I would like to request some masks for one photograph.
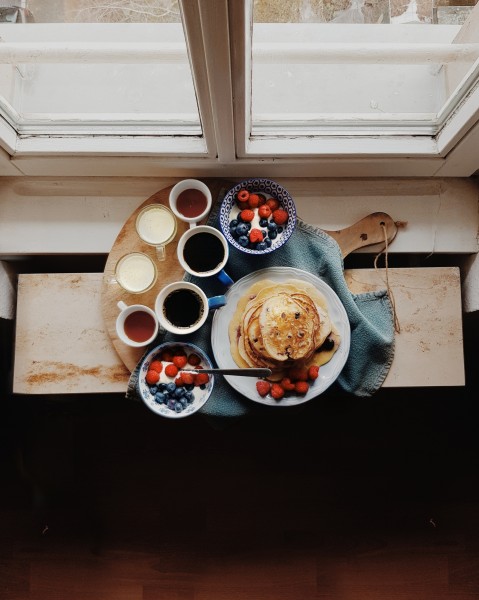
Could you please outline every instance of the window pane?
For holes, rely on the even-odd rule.
[[[0,66],[0,92],[3,98],[4,111],[20,132],[63,133],[81,132],[168,135],[198,135],[202,133],[196,97],[177,0],[51,0],[30,0],[27,6],[33,21],[27,24],[0,24],[0,35],[4,41],[39,45],[46,55],[27,63]],[[85,58],[81,52],[68,59],[62,55],[53,61],[47,52],[57,52],[52,46],[62,42],[67,49],[80,44],[89,51],[91,45],[110,49],[97,59],[93,56]],[[141,47],[156,46],[155,57],[142,59]]]
[[[449,51],[460,28],[460,22],[466,18],[477,0],[408,0],[301,0],[279,3],[269,0],[255,0],[253,13],[252,134],[257,135],[357,132],[414,133],[429,135],[436,134],[450,97],[460,83],[467,92],[467,85],[462,81],[475,64],[477,56],[471,54],[459,61],[439,53],[431,58],[427,45],[440,46]],[[408,48],[414,48],[408,59],[400,58]]]

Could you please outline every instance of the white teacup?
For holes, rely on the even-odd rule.
[[[213,227],[206,225],[201,225],[184,232],[178,243],[177,250],[177,254],[179,262],[183,269],[190,274],[197,277],[208,277],[216,275],[224,285],[229,286],[234,283],[224,269],[229,257],[229,245],[222,233]]]
[[[222,295],[208,298],[202,289],[193,283],[185,281],[178,281],[165,286],[157,296],[155,304],[155,312],[161,327],[174,334],[184,335],[198,330],[206,321],[210,310],[217,309],[226,304],[226,298]]]
[[[206,217],[211,208],[212,200],[211,192],[206,184],[198,180],[192,179],[187,179],[179,182],[171,189],[169,196],[169,204],[172,211],[179,220],[189,223],[190,228],[196,226],[196,224]]]
[[[117,305],[120,311],[116,321],[116,331],[120,340],[129,346],[134,347],[141,347],[146,346],[155,340],[158,334],[159,325],[157,317],[154,311],[147,306],[141,304],[127,305],[122,301],[118,301]]]

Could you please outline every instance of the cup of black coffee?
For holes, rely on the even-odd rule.
[[[199,329],[205,322],[210,311],[226,304],[226,297],[221,295],[208,298],[202,289],[193,283],[185,281],[178,281],[165,286],[157,296],[155,304],[155,313],[162,328],[174,334],[182,335],[191,333]]]
[[[213,227],[205,225],[201,225],[186,231],[181,237],[178,243],[177,250],[178,260],[185,271],[194,276],[201,277],[217,276],[223,284],[229,286],[235,283],[224,270],[226,264],[229,256],[229,247],[226,239],[221,232]]]

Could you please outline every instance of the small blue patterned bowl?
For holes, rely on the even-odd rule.
[[[204,351],[194,344],[174,341],[176,342],[166,342],[152,349],[144,358],[140,366],[137,387],[140,396],[146,406],[155,413],[164,417],[175,419],[186,417],[193,414],[203,407],[211,395],[214,385],[214,376],[210,375],[207,383],[200,386],[186,386],[183,393],[175,391],[182,386],[174,384],[178,375],[170,376],[166,375],[165,371],[166,367],[172,361],[165,358],[165,351],[172,355],[183,354],[188,358],[193,354],[201,360],[196,368],[204,368],[209,369],[213,367],[211,361]],[[163,363],[157,384],[149,384],[146,377],[154,360]],[[195,370],[193,366],[188,363],[180,371]],[[178,402],[182,406],[175,406]],[[173,389],[169,390],[169,384]]]
[[[296,224],[296,210],[294,201],[286,189],[278,183],[268,179],[260,178],[252,178],[238,183],[226,193],[220,208],[219,221],[221,231],[231,245],[241,251],[252,255],[261,255],[273,252],[285,244],[293,232]],[[260,224],[257,209],[253,209],[255,216],[251,224],[251,228],[256,228],[266,233],[265,240],[268,245],[256,249],[257,244],[245,244],[246,240],[237,234],[231,226],[231,221],[238,220],[241,210],[237,202],[237,195],[242,189],[252,193],[262,194],[266,199],[273,198],[279,201],[280,207],[288,213],[288,220],[284,225],[280,226],[274,237],[270,237],[269,226]],[[270,217],[269,222],[273,221]]]

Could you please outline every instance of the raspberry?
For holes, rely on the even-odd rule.
[[[166,362],[171,362],[173,357],[173,352],[172,354],[171,350],[163,350],[161,354],[161,360],[162,360]]]
[[[259,206],[261,206],[266,203],[266,198],[263,194],[259,193],[258,194],[259,202]]]
[[[173,364],[168,364],[165,368],[165,374],[169,377],[176,377],[176,376],[178,373],[178,368]]]
[[[260,197],[256,194],[250,194],[250,195],[248,199],[248,204],[250,208],[255,209],[253,208],[258,208],[260,204]]]
[[[175,366],[179,369],[181,369],[186,366],[187,362],[187,357],[182,355],[178,355],[174,356],[172,361]]]
[[[161,373],[163,368],[163,365],[161,361],[157,360],[154,360],[150,365],[150,370],[153,370],[159,372],[157,373]]]
[[[191,353],[188,358],[188,363],[193,366],[196,366],[200,364],[201,360],[200,356],[194,353]]]
[[[248,191],[245,189],[241,189],[237,194],[237,198],[240,202],[244,202],[248,201],[250,195]]]
[[[273,383],[270,391],[271,395],[274,399],[278,400],[284,397],[285,392],[281,385],[277,383]]]
[[[159,381],[159,373],[155,370],[150,370],[152,369],[148,370],[145,377],[146,381],[149,385],[153,385]]]
[[[269,392],[271,388],[271,384],[267,381],[263,380],[260,380],[256,382],[256,388],[258,392],[261,397],[265,397]]]
[[[291,380],[292,381],[296,382],[297,381],[307,381],[308,379],[308,371],[306,368],[294,367],[290,369],[288,373]]]
[[[249,239],[251,243],[263,242],[263,234],[260,229],[252,228],[249,234]]]
[[[282,225],[286,223],[288,219],[288,213],[283,209],[276,209],[278,210],[274,210],[272,215],[274,222],[278,225]]]
[[[186,371],[184,371],[180,373],[180,378],[182,382],[182,385],[189,385],[194,384],[194,376],[193,374]]]
[[[296,393],[303,395],[307,393],[309,389],[309,385],[307,382],[303,381],[297,381],[295,384],[295,389]]]
[[[277,210],[280,206],[280,204],[278,200],[274,198],[271,198],[266,201],[266,204],[270,207],[271,211],[273,211]]]
[[[240,218],[245,222],[251,222],[254,218],[254,212],[250,209],[244,209],[246,210],[242,210],[240,214]]]
[[[286,391],[293,391],[295,388],[295,384],[291,382],[290,378],[286,377],[280,381],[280,386]]]
[[[261,205],[258,210],[258,215],[260,218],[264,218],[268,219],[271,215],[272,213],[271,208],[266,204]]]
[[[319,372],[319,366],[317,365],[311,365],[308,370],[308,379],[310,380],[314,380],[318,378]]]
[[[205,384],[208,383],[209,379],[209,375],[206,373],[199,373],[194,375],[194,385],[196,386],[200,386]]]
[[[238,200],[237,205],[241,211],[242,210],[249,209],[249,205],[247,201],[245,202],[239,202]]]
[[[180,387],[184,385],[183,381],[182,380],[181,373],[175,380],[174,382],[177,387]]]

